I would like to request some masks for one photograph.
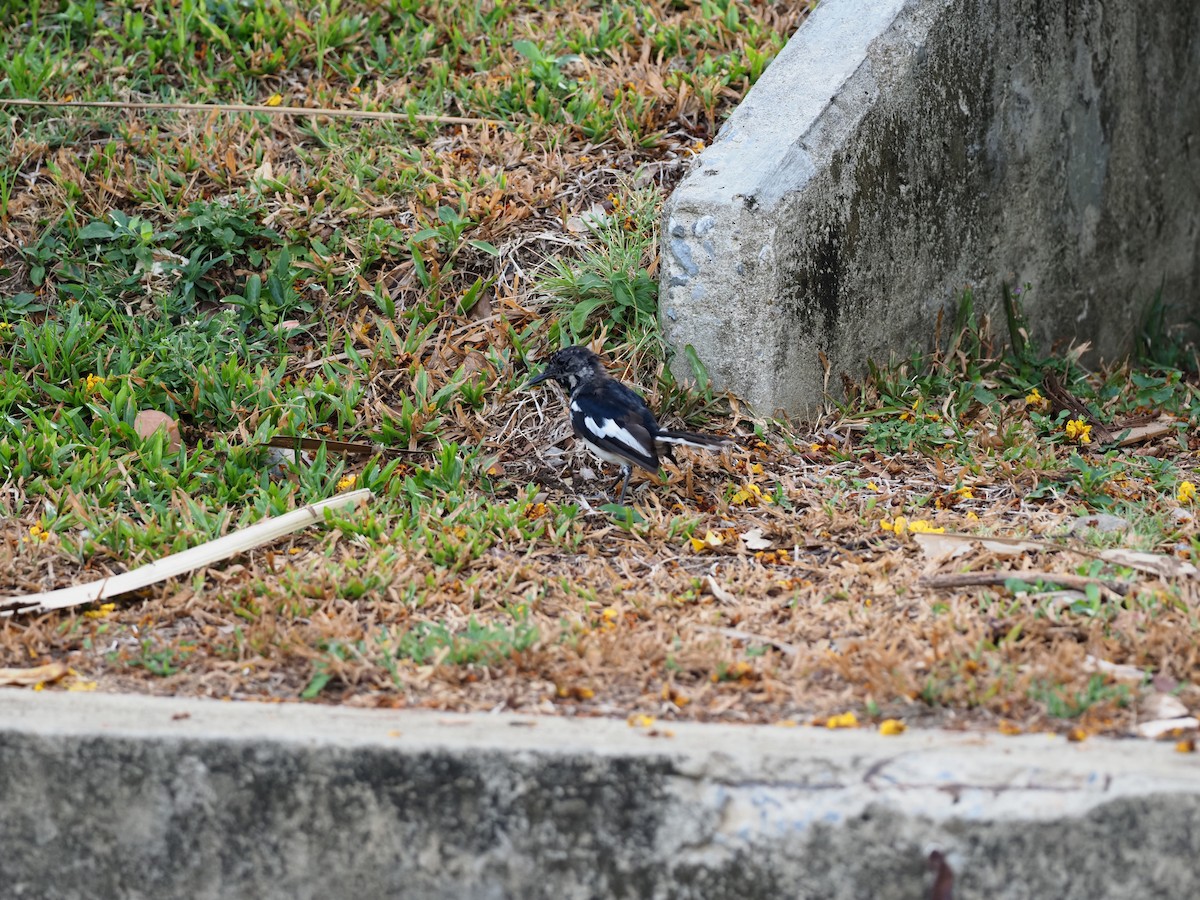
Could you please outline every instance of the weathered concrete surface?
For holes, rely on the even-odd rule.
[[[1178,318],[1200,314],[1200,5],[1193,0],[1111,3],[1100,0],[823,0],[732,116],[669,201],[664,217],[661,318],[669,343],[694,346],[714,380],[764,412],[808,410],[822,399],[821,350],[830,362],[834,390],[842,372],[861,375],[867,362],[930,347],[938,310],[952,311],[968,282],[1002,334],[1001,283],[1034,285],[1024,304],[1034,338],[1046,349],[1053,339],[1089,340],[1107,358],[1130,351],[1144,312],[1161,282]]]
[[[928,898],[927,852],[936,843],[951,860],[958,898],[1195,897],[1200,846],[1200,761],[1160,744],[1091,740],[1077,745],[1046,735],[1011,738],[948,733],[907,734],[896,738],[807,728],[670,725],[673,736],[650,734],[621,722],[396,712],[0,689],[0,896],[7,898],[440,898],[867,898]]]

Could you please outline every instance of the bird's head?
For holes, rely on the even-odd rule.
[[[530,379],[526,386],[531,387],[550,379],[557,381],[567,392],[573,392],[579,385],[604,374],[603,365],[599,357],[588,348],[581,346],[572,346],[557,351],[549,357],[544,371]]]

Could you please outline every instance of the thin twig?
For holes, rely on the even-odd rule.
[[[205,111],[222,113],[247,112],[297,116],[321,116],[377,120],[412,121],[424,123],[504,126],[503,122],[493,119],[443,115],[417,114],[318,107],[275,106],[246,104],[169,103],[126,101],[59,101],[16,98],[0,98],[0,106],[52,107],[57,108],[108,108],[112,109]]]
[[[438,452],[431,449],[413,449],[390,447],[380,442],[370,443],[340,441],[328,439],[287,436],[277,436],[260,445],[278,449],[309,452],[316,452],[324,448],[327,453],[360,456],[368,455],[407,454],[419,454],[430,455]]]
[[[937,588],[953,588],[969,586],[978,586],[1003,585],[1012,580],[1018,580],[1026,583],[1041,582],[1078,590],[1085,590],[1090,584],[1124,597],[1131,590],[1131,585],[1124,582],[1111,582],[1097,578],[1050,572],[1007,570],[1000,571],[965,573],[921,577],[918,582],[922,586]]]
[[[693,630],[721,635],[736,640],[767,645],[773,647],[788,656],[796,656],[799,650],[792,644],[766,636],[732,628],[701,625],[693,625]]]
[[[331,497],[282,515],[270,518],[189,549],[172,554],[127,572],[88,583],[35,594],[0,598],[0,618],[19,613],[39,613],[91,603],[140,589],[209,565],[259,546],[323,520],[325,509],[337,510],[371,500],[374,496],[368,489],[360,489]]]

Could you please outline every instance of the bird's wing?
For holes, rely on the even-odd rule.
[[[570,406],[573,426],[576,434],[591,446],[601,458],[616,457],[656,473],[659,466],[658,454],[651,429],[647,427],[644,415],[647,410],[640,398],[631,391],[615,391],[610,388],[615,384],[611,382],[590,388],[586,387],[573,395]]]

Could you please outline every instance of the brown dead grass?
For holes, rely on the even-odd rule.
[[[320,699],[356,705],[674,718],[756,722],[818,718],[849,709],[923,724],[994,726],[1025,730],[1059,726],[1122,734],[1139,719],[1136,682],[1123,708],[1113,698],[1095,703],[1076,721],[1048,719],[1036,686],[1056,685],[1068,696],[1087,687],[1094,659],[1143,668],[1156,677],[1146,692],[1174,690],[1194,709],[1200,660],[1194,636],[1200,581],[1134,576],[1134,595],[1108,618],[1048,613],[1044,597],[1016,598],[994,587],[940,591],[919,586],[921,576],[953,571],[998,569],[1074,573],[1094,552],[1076,539],[1060,537],[1069,509],[1021,501],[1035,475],[976,479],[975,496],[929,518],[949,531],[1047,536],[1063,550],[1022,551],[1011,558],[977,548],[963,559],[931,563],[911,537],[881,532],[878,522],[920,494],[948,493],[952,488],[929,457],[864,453],[853,462],[837,462],[827,450],[795,454],[775,443],[717,457],[692,457],[670,473],[670,485],[637,484],[635,505],[648,522],[644,533],[629,534],[598,513],[584,517],[580,551],[566,554],[552,547],[494,548],[460,572],[437,570],[415,557],[390,564],[388,588],[356,602],[339,598],[330,562],[365,559],[351,542],[310,537],[208,572],[201,587],[179,582],[120,603],[109,615],[65,613],[6,623],[0,629],[5,664],[60,659],[101,689],[253,699],[294,699],[320,666],[333,677]],[[347,646],[420,621],[441,620],[455,627],[498,618],[516,602],[526,606],[542,637],[532,649],[491,665],[415,664],[400,659],[393,675],[370,656],[352,653],[340,662],[318,648],[333,640]],[[545,476],[547,506],[592,498],[609,486],[573,475],[592,463],[561,437],[568,464],[552,476],[542,462],[547,444],[513,449]],[[755,463],[764,469],[747,480],[782,484],[792,511],[774,505],[731,506],[721,498],[724,486]],[[713,531],[723,543],[697,553],[689,541],[668,537],[671,518],[682,513],[702,518],[696,534]],[[293,599],[243,621],[232,601],[252,586],[265,597]],[[179,671],[164,678],[136,666],[137,660],[169,650]],[[741,538],[754,527],[773,543],[768,550],[749,551]],[[413,581],[428,589],[417,609],[403,595]],[[562,433],[556,400],[543,436]],[[851,478],[873,480],[879,489],[846,490]],[[51,563],[41,570],[52,581],[59,576]]]

